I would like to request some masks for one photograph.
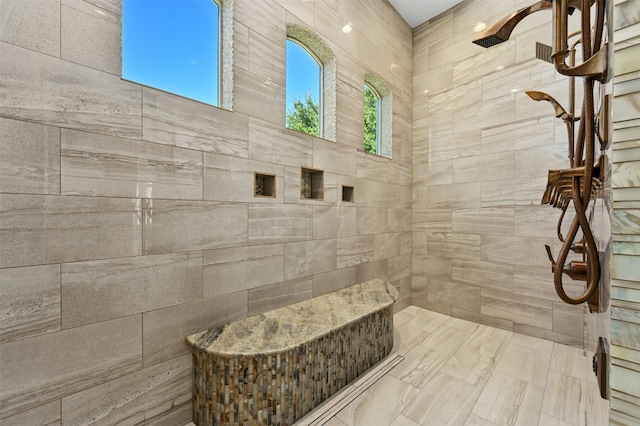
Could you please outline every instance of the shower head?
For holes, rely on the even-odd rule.
[[[518,23],[527,16],[540,10],[552,8],[552,1],[543,0],[524,8],[506,17],[495,23],[481,33],[473,42],[474,43],[485,48],[491,47],[506,41],[508,40],[513,30]]]
[[[546,101],[550,103],[553,107],[555,112],[556,117],[565,120],[567,120],[571,118],[567,112],[560,104],[560,103],[551,96],[546,93],[537,91],[528,91],[524,92],[534,101]]]

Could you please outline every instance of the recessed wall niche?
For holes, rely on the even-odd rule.
[[[323,181],[323,171],[311,169],[303,168],[301,170],[301,199],[312,199],[323,200],[324,196]]]
[[[254,183],[254,197],[263,197],[276,198],[276,190],[275,175],[264,174],[255,172],[254,175],[255,176]]]
[[[343,184],[342,189],[342,201],[345,202],[354,202],[354,187],[352,186],[344,186]]]

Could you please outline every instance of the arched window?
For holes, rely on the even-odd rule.
[[[364,147],[365,151],[375,154],[379,154],[380,150],[380,97],[376,91],[366,83],[364,85]]]
[[[233,19],[226,19],[225,14],[230,14],[233,0],[169,0],[157,1],[123,0],[122,33],[122,78],[210,104],[227,108],[232,108],[232,97],[230,91],[232,83],[232,72],[222,71],[221,61],[231,59],[232,39],[231,28],[222,28],[223,21],[230,26]]]
[[[287,41],[286,80],[287,116],[286,123],[287,127],[335,141],[336,137],[336,70],[335,55],[325,42],[313,32],[299,25],[291,24],[287,26]]]
[[[363,91],[364,107],[364,150],[371,153],[389,158],[392,158],[392,126],[393,116],[392,93],[384,81],[380,78],[373,74],[366,74]]]
[[[286,102],[287,108],[286,127],[295,130],[315,136],[322,136],[321,95],[322,66],[318,59],[308,50],[296,40],[288,39],[286,47]]]

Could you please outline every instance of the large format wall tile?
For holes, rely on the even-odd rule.
[[[60,129],[22,121],[0,118],[0,192],[15,193],[60,194]]]
[[[133,372],[141,368],[142,354],[142,317],[138,315],[13,342],[1,345],[2,358],[0,362],[0,374],[2,378],[2,389],[0,393],[0,417],[8,416],[31,408]]]
[[[204,270],[203,275],[204,282],[203,287],[203,297],[211,297],[259,287],[284,281],[284,246],[280,244],[267,245],[209,250],[204,252],[203,259]]]
[[[122,50],[121,37],[121,19],[119,11],[115,13],[89,2],[74,0],[62,0],[61,13],[61,58],[79,64],[120,76],[121,72],[121,54]]]
[[[144,254],[156,254],[219,248],[245,245],[247,240],[247,205],[241,204],[189,201],[149,200],[144,199]]]
[[[331,239],[317,240],[289,243],[285,244],[285,280],[293,279],[330,271],[336,269],[337,261],[337,243],[335,238]]]
[[[56,57],[60,57],[60,0],[52,0],[41,4],[37,2],[20,0],[3,0],[0,6],[0,41],[2,41]]]
[[[304,167],[313,168],[313,153],[314,149],[313,144],[314,137],[260,120],[254,119],[249,119],[249,158],[255,160],[296,167]]]
[[[312,239],[313,223],[313,210],[312,206],[282,205],[257,205],[253,204],[249,205],[248,232],[248,244],[253,245],[268,244],[308,240]]]
[[[247,315],[252,316],[273,310],[308,299],[312,297],[312,279],[308,277],[304,277],[252,289],[248,293],[248,310]]]
[[[115,197],[181,199],[202,199],[202,154],[196,151],[119,138],[63,129],[61,147],[61,185],[63,194],[108,196]]]
[[[192,301],[202,297],[202,256],[200,252],[132,257],[98,261],[62,264],[61,272],[62,328],[70,328],[144,312]]]
[[[247,318],[247,291],[239,291],[205,299],[143,313],[143,363],[145,367],[157,364],[190,353],[190,349],[185,340],[186,336],[217,326],[221,326],[230,322]]]
[[[190,355],[185,355],[163,363],[134,373],[69,396],[62,399],[62,417],[65,424],[90,424],[94,425],[139,424],[145,423],[174,411],[182,411],[182,423],[190,422],[191,416],[192,359]]]
[[[0,233],[2,241],[2,250],[0,254],[0,266],[7,267],[78,261],[140,255],[142,230],[141,219],[140,200],[57,196],[19,195],[0,195]]]
[[[282,203],[284,199],[284,170],[283,166],[224,155],[204,153],[203,196],[205,200],[220,201],[273,203]],[[275,181],[272,196],[255,196],[255,189],[256,174],[273,176]]]
[[[146,141],[187,148],[205,152],[236,156],[237,157],[248,158],[248,119],[246,115],[226,110],[147,87],[142,90],[143,101],[142,112],[142,137]]]
[[[51,402],[26,411],[21,412],[13,416],[7,417],[0,419],[0,426],[30,425],[55,426],[61,425],[61,404],[59,400],[56,400]]]
[[[0,320],[0,344],[15,340],[52,332],[60,330],[60,265],[43,265],[31,267],[0,269],[0,293],[2,297],[0,301],[0,310],[3,314]]]
[[[111,75],[7,44],[1,43],[2,56],[12,59],[0,61],[0,114],[5,117],[14,118],[81,130],[136,139],[141,139],[141,87],[123,80],[118,76]]]

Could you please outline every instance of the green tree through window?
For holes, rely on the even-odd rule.
[[[320,107],[318,102],[314,99],[310,93],[306,93],[304,100],[294,98],[292,108],[287,114],[286,121],[286,126],[288,128],[312,135],[319,136],[319,127]]]
[[[380,98],[376,91],[365,83],[364,88],[364,147],[365,151],[375,154],[379,154],[379,145],[380,139],[379,124]]]
[[[286,100],[287,104],[286,121],[286,127],[297,131],[316,136],[322,136],[320,94],[321,88],[322,68],[320,62],[307,48],[294,39],[288,39],[286,46]]]

